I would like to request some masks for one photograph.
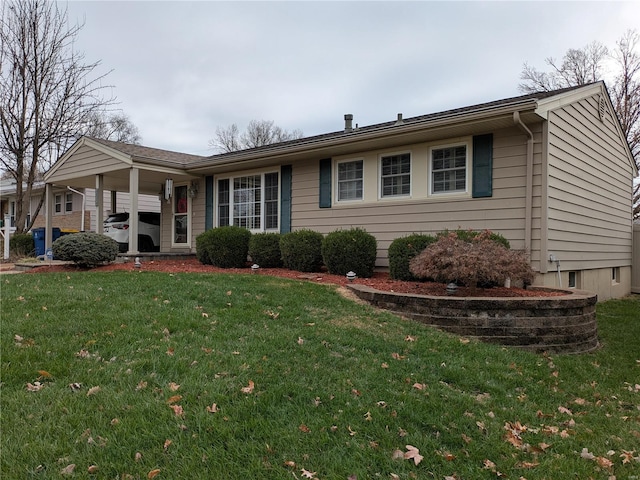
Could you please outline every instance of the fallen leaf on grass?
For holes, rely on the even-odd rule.
[[[597,460],[596,461],[600,467],[609,469],[613,467],[613,462],[607,458],[598,456],[595,460]]]
[[[174,395],[167,399],[167,403],[170,404],[176,403],[182,399],[182,396],[180,395]]]
[[[62,469],[61,468],[60,474],[63,475],[72,475],[75,469],[76,465],[74,464],[70,464],[68,465]]]
[[[169,389],[172,391],[177,391],[180,387],[180,385],[173,382],[170,382],[169,385]]]
[[[303,345],[304,343],[304,339],[300,337],[299,337],[297,341],[298,345]]]
[[[156,469],[149,471],[147,475],[147,479],[152,479],[156,477],[161,471],[160,469]]]
[[[38,370],[39,375],[43,378],[50,378],[53,376],[50,373],[44,370]]]
[[[93,386],[95,387],[92,387],[88,390],[86,395],[89,396],[94,395],[100,391],[102,387],[98,386]]]
[[[206,409],[207,412],[212,413],[217,413],[219,410],[219,408],[216,403],[214,403],[210,406],[207,406]]]
[[[175,412],[173,413],[177,416],[183,416],[184,413],[183,408],[182,406],[178,405],[170,405],[170,408]]]
[[[163,449],[166,451],[172,443],[172,440],[168,439],[166,439],[163,445]]]
[[[304,424],[302,424],[298,427],[301,432],[305,433],[309,433],[311,431],[309,427]]]
[[[595,455],[594,455],[588,451],[588,450],[586,447],[582,449],[581,454],[580,453],[581,458],[589,460],[595,460]]]
[[[316,474],[316,472],[311,472],[305,469],[302,469],[301,472],[303,477],[306,478],[313,479]]]
[[[424,457],[423,456],[419,454],[419,450],[415,447],[411,445],[406,445],[407,452],[404,453],[404,459],[413,460],[416,466],[422,461]]]
[[[393,359],[397,360],[401,360],[405,358],[405,356],[403,356],[396,352],[393,352],[391,355]]]
[[[559,406],[558,409],[559,412],[571,416],[574,414],[569,409],[563,406]]]
[[[425,390],[427,387],[427,385],[423,383],[416,383],[418,382],[414,383],[412,387],[415,389],[420,390]]]
[[[248,386],[242,388],[241,391],[241,392],[246,394],[250,394],[253,392],[255,385],[253,381],[249,379]]]
[[[91,474],[95,474],[97,473],[99,469],[97,465],[90,465],[88,468],[88,473]]]
[[[32,384],[31,383],[27,383],[26,389],[28,390],[26,391],[35,392],[41,390],[44,386],[45,385],[37,381]]]
[[[405,337],[405,341],[410,342],[415,342],[416,340],[416,338],[410,335],[408,335]]]
[[[166,352],[167,355],[172,356],[174,355],[175,351],[175,349],[173,348],[169,348]]]
[[[72,391],[76,391],[81,389],[82,385],[81,383],[71,383],[70,382],[69,387]]]
[[[142,459],[142,454],[140,452],[136,452],[134,458],[135,461],[138,462]]]

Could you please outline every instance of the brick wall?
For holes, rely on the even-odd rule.
[[[52,226],[55,228],[81,230],[82,211],[78,211],[65,214],[55,215],[53,217],[53,221]],[[45,216],[41,214],[36,219],[32,228],[38,228],[45,227],[45,222],[46,220]],[[85,229],[86,231],[90,230],[91,224],[91,214],[89,211],[85,211]]]

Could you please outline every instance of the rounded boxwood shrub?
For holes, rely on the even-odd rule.
[[[353,228],[348,230],[338,230],[330,233],[323,239],[322,246],[322,257],[325,265],[331,274],[344,275],[350,271],[355,272],[359,277],[367,278],[373,275],[377,253],[377,242],[375,237],[364,230],[359,228]]]
[[[55,240],[52,245],[53,254],[56,259],[67,261],[71,261],[82,267],[93,267],[114,261],[119,253],[119,246],[116,241],[102,234],[91,232],[81,232],[62,236]]]
[[[9,248],[10,246],[10,253],[18,257],[30,257],[35,255],[35,247],[34,240],[31,234],[26,234],[15,234],[10,237]]]
[[[321,233],[306,229],[302,229],[282,235],[280,241],[280,248],[284,267],[293,270],[305,272],[314,272],[319,270],[322,265],[322,243],[323,237]]]
[[[389,272],[390,278],[405,281],[414,281],[418,280],[416,276],[412,274],[409,267],[411,259],[423,251],[431,243],[435,242],[436,238],[430,235],[422,234],[413,234],[395,239],[390,245],[388,250],[389,268]]]
[[[212,262],[207,253],[208,247],[213,230],[210,229],[196,236],[196,257],[199,262],[206,265],[210,265]]]
[[[280,243],[281,235],[278,233],[259,233],[251,236],[249,243],[249,255],[254,263],[264,268],[277,268],[282,266],[282,258],[280,248]]]
[[[207,256],[212,265],[224,268],[242,268],[246,267],[250,237],[251,233],[248,229],[237,226],[223,226],[208,231],[204,242]]]

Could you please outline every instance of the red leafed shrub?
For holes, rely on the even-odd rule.
[[[520,282],[525,285],[532,283],[535,273],[531,267],[526,253],[522,251],[511,250],[491,239],[491,231],[485,231],[470,239],[461,239],[455,231],[439,237],[437,241],[431,244],[411,260],[410,267],[411,272],[418,278],[430,278],[436,281],[446,283],[453,282],[473,288],[480,286],[503,285],[508,277],[512,282]]]

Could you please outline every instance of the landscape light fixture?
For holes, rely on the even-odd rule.
[[[259,270],[260,266],[259,265],[254,263],[251,267],[251,269],[252,273],[257,274]]]
[[[140,257],[135,257],[134,266],[134,268],[140,269],[141,267],[141,262]]]
[[[446,288],[446,294],[449,295],[454,295],[457,293],[458,287],[454,282],[452,282],[448,284]]]
[[[356,272],[350,271],[346,274],[346,276],[349,282],[351,282],[357,278]]]

